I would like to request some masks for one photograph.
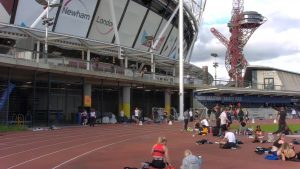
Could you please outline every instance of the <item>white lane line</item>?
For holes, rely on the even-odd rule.
[[[130,138],[132,139],[127,139],[116,142],[109,144],[108,144],[104,146],[102,146],[93,150],[87,152],[80,155],[76,156],[75,157],[68,160],[52,168],[53,169],[55,169],[62,166],[63,165],[67,164],[68,163],[81,157],[91,153],[98,150],[111,146],[117,144],[127,141],[134,139],[135,138]]]
[[[47,142],[51,140],[54,140],[55,141],[59,139],[71,138],[73,137],[78,138],[86,136],[84,135],[88,135],[95,132],[93,131],[89,131],[91,132],[86,132],[83,134],[79,134],[70,136],[64,137],[60,137],[65,135],[66,134],[62,134],[57,136],[53,135],[55,136],[49,136],[50,139],[46,139],[42,137],[37,139],[31,140],[29,140],[30,142],[22,144],[18,144],[11,146],[7,146],[3,148],[0,148],[0,150],[5,150],[13,148],[26,146],[38,143]],[[109,129],[109,131],[115,131],[113,129]],[[100,130],[103,131],[108,131],[107,129],[103,129],[105,130]],[[82,132],[81,130],[80,132]],[[26,141],[28,141],[27,139]],[[74,131],[73,132],[74,134]],[[54,139],[51,139],[52,138]]]
[[[106,148],[107,147],[121,143],[127,141],[135,139],[137,139],[137,137],[133,137],[135,138],[125,139],[120,141],[105,145],[106,146],[102,146],[93,150],[91,150],[80,155],[74,157],[58,165],[57,165],[51,169],[56,169],[68,163],[81,157],[96,151],[102,149]],[[154,132],[150,131],[146,133],[149,133],[154,134],[158,132]],[[169,131],[167,128],[166,130],[163,130],[168,132],[169,132]],[[143,131],[147,131],[149,130],[145,130]],[[170,132],[174,132],[172,131],[170,131]]]
[[[104,136],[99,135],[101,136],[97,135],[99,136],[86,137],[74,140],[75,139],[73,139],[69,141],[58,142],[58,143],[42,146],[26,150],[10,154],[8,154],[4,156],[0,156],[0,159],[9,157],[15,155],[27,152],[36,150],[52,146],[62,144],[68,143],[81,140],[91,140],[91,138],[95,139],[96,138],[100,138]],[[112,135],[107,135],[109,136],[117,134],[123,134],[122,136],[124,136],[124,134],[130,134],[132,133],[129,129],[127,133],[125,130],[121,130],[123,131],[112,133],[107,133]],[[110,132],[113,130],[105,130]]]
[[[81,144],[74,146],[69,147],[64,149],[59,150],[49,153],[45,154],[41,156],[39,156],[37,157],[23,162],[15,165],[8,168],[6,169],[11,169],[19,166],[30,162],[36,160],[50,155],[55,154],[59,152],[60,152],[70,149],[78,147],[89,144],[90,143],[97,142],[100,140],[95,140],[97,141],[94,141],[86,143]],[[119,136],[117,137],[114,138],[123,137],[125,136],[123,136]]]
[[[99,142],[99,140],[95,140],[95,141],[85,143],[74,146],[73,146],[63,149],[49,153],[43,155],[29,160],[23,162],[15,165],[8,168],[6,169],[11,169],[19,166],[30,162],[44,157],[57,153],[63,151],[77,147],[78,147],[89,144],[95,142]],[[113,139],[117,138],[122,137],[128,136],[136,134],[137,133],[132,133],[134,134],[126,134],[115,137]],[[149,129],[145,130],[150,132],[146,132],[146,133],[150,133],[154,131],[150,130],[147,130]]]

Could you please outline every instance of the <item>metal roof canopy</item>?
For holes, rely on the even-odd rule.
[[[54,46],[67,49],[78,50],[89,50],[94,53],[117,57],[118,55],[118,48],[121,47],[124,51],[125,56],[127,56],[129,60],[145,63],[151,65],[151,53],[149,52],[131,48],[129,47],[108,43],[102,42],[95,40],[69,35],[53,32],[48,32],[48,43]],[[8,24],[0,23],[0,37],[14,39],[16,40],[21,39],[32,38],[36,40],[41,42],[45,41],[45,31],[43,30],[31,28]],[[178,69],[178,60],[169,58],[161,55],[154,54],[155,62],[157,68],[161,68],[165,70],[169,70],[171,71],[174,67]],[[202,74],[203,70],[196,66],[189,63],[184,63],[185,70],[186,68],[188,73],[189,72],[193,71],[192,74]]]
[[[225,88],[215,87],[213,88],[206,88],[200,89],[195,91],[195,93],[202,94],[207,94],[224,95],[222,94],[229,95],[248,95],[267,96],[271,96],[269,97],[276,96],[281,96],[286,97],[284,96],[293,97],[300,97],[300,93],[295,91],[287,91],[269,90],[250,89],[248,88]]]
[[[200,102],[205,105],[211,105],[217,103],[225,104],[240,103],[244,104],[265,105],[287,105],[296,104],[300,103],[300,93],[295,92],[291,91],[266,91],[254,89],[248,89],[242,88],[244,89],[236,88],[204,88],[194,92],[193,94],[197,101]]]

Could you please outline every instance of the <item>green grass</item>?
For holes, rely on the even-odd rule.
[[[4,132],[17,131],[23,131],[27,130],[27,127],[23,126],[13,125],[0,125],[0,132]]]
[[[262,130],[266,132],[273,132],[277,131],[278,127],[278,124],[260,124]],[[299,131],[300,129],[300,124],[290,124],[288,125],[290,129],[294,132],[295,131]],[[233,124],[230,126],[231,130],[235,130],[239,128],[239,125],[237,124]],[[255,129],[257,124],[247,124],[247,128],[250,128]]]

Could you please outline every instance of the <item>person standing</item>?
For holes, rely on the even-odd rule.
[[[223,135],[223,133],[226,129],[227,131],[227,121],[228,123],[227,114],[228,108],[225,108],[222,112],[219,117],[220,118],[220,122],[219,135],[221,138]]]
[[[86,110],[84,109],[81,114],[82,124],[84,126],[86,126],[87,122],[87,119],[88,115]]]
[[[120,123],[124,123],[125,122],[124,115],[124,111],[122,109],[119,114],[119,121]]]
[[[188,149],[184,151],[184,156],[181,167],[179,168],[182,169],[201,169],[201,166],[202,162],[201,158],[198,157],[192,154],[191,150]]]
[[[191,107],[189,111],[190,122],[193,122],[194,118],[193,117],[193,112]]]
[[[90,114],[89,120],[90,122],[90,127],[94,127],[96,119],[96,113],[94,108],[92,108]]]
[[[187,131],[188,124],[189,120],[189,111],[187,110],[183,112],[184,122],[184,130]]]
[[[165,165],[171,165],[170,162],[168,150],[168,149],[167,145],[166,147],[167,141],[166,137],[160,137],[159,136],[158,141],[155,145],[154,144],[151,150],[151,154],[153,159],[150,165],[151,166],[157,169],[163,169],[167,166]]]
[[[244,113],[241,107],[238,107],[237,111],[238,113],[238,118],[239,122],[240,122],[244,121]]]
[[[291,115],[292,113],[292,118],[295,119],[297,118],[297,113],[295,109],[296,108],[292,108]]]
[[[284,107],[282,106],[281,106],[277,114],[276,118],[278,118],[278,130],[275,132],[273,133],[275,134],[283,132],[285,129],[287,124],[286,123],[286,115],[287,115]]]
[[[139,122],[139,116],[140,112],[137,106],[134,111],[134,116],[136,120],[136,123],[138,126]]]

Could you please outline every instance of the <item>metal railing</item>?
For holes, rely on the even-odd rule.
[[[275,85],[277,84],[272,85],[268,85],[261,83],[255,83],[247,81],[244,81],[243,85],[237,87],[235,81],[225,80],[214,80],[211,86],[222,87],[229,87],[246,88],[252,89],[267,90],[277,90],[279,91],[286,90],[284,86],[285,85]]]
[[[107,73],[122,76],[129,77],[135,80],[146,80],[153,81],[175,85],[179,83],[179,78],[177,77],[161,74],[155,74],[150,72],[146,72],[142,73],[135,69],[124,68],[120,66],[112,64],[101,62],[96,61],[93,59],[89,61],[78,58],[68,57],[54,54],[50,53],[46,55],[45,53],[32,50],[25,49],[13,47],[2,45],[0,45],[0,57],[12,58],[18,60],[28,61],[33,63],[53,65],[63,67],[69,68],[73,68],[90,71],[97,72]],[[184,83],[187,84],[200,85],[202,84],[202,80],[195,78],[185,78]]]

